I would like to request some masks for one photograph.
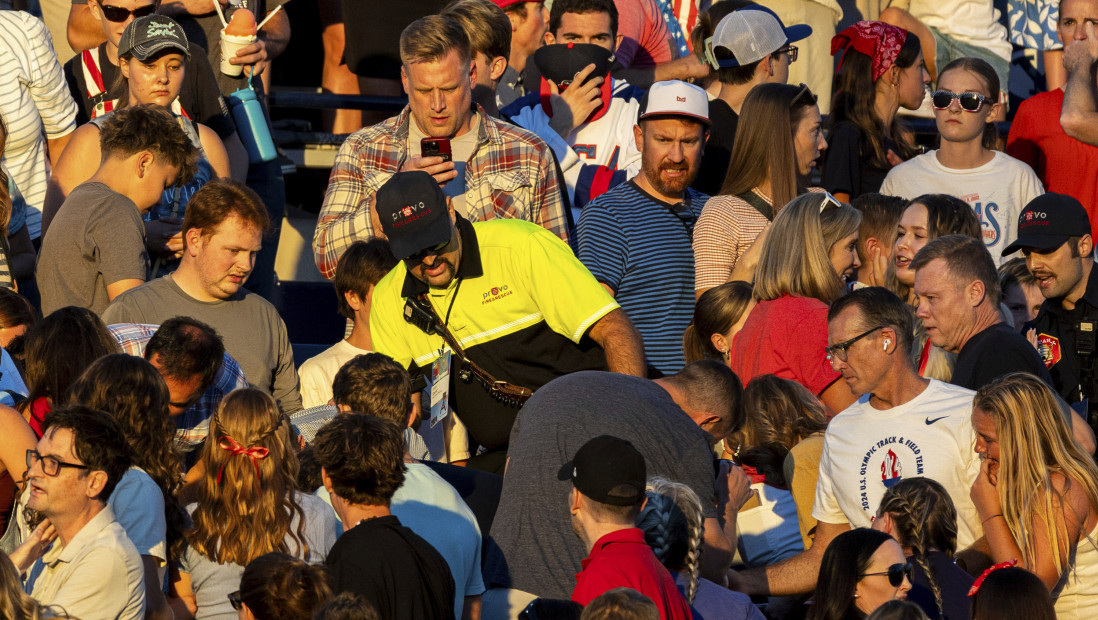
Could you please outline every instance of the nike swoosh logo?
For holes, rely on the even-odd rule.
[[[942,416],[934,419],[930,419],[929,417],[925,419],[925,424],[927,425],[931,425],[949,416]]]

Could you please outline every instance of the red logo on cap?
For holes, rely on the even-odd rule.
[[[687,101],[685,97],[680,97],[676,96],[676,100],[679,102],[685,102]]]
[[[402,226],[410,223],[428,215],[431,213],[431,209],[424,204],[423,200],[415,204],[406,205],[392,214],[393,226]]]

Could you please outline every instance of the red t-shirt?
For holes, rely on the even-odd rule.
[[[734,338],[731,359],[731,368],[745,385],[752,379],[760,375],[771,374],[800,383],[815,395],[819,395],[840,376],[826,361],[827,331],[827,305],[816,299],[785,295],[777,299],[759,302],[751,312],[742,329]]]
[[[631,588],[650,598],[659,607],[661,620],[690,620],[692,616],[687,602],[677,589],[673,578],[646,543],[642,531],[637,528],[628,528],[606,534],[596,542],[587,558],[582,561],[582,571],[576,575],[576,584],[572,596],[572,600],[585,606],[604,592],[619,587]]]
[[[649,68],[674,59],[669,41],[670,35],[662,14],[656,0],[615,0],[615,5],[618,11],[618,34],[624,38],[615,52],[615,57],[624,68]]]
[[[1098,237],[1098,148],[1069,137],[1060,124],[1060,116],[1064,98],[1064,90],[1058,89],[1050,92],[1039,93],[1021,103],[1012,124],[1006,146],[1006,153],[1028,164],[1033,168],[1047,191],[1070,195],[1080,201],[1087,211],[1092,227],[1092,236]]]

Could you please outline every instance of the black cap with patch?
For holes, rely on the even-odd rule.
[[[1091,228],[1086,210],[1078,200],[1068,195],[1049,192],[1035,198],[1024,207],[1019,216],[1017,226],[1017,238],[1003,250],[1002,255],[1006,256],[1023,248],[1031,248],[1043,251],[1055,249],[1067,242],[1068,238],[1090,234]]]
[[[451,238],[451,223],[446,198],[436,180],[424,170],[395,173],[376,193],[376,208],[384,234],[388,237],[393,254],[400,261],[423,250],[440,245]]]
[[[123,32],[118,47],[118,57],[131,55],[139,61],[144,62],[164,50],[171,49],[177,51],[186,57],[190,57],[188,40],[181,26],[174,20],[164,15],[155,14],[137,18],[127,26]]]

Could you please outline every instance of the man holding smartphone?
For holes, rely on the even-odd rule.
[[[564,240],[568,240],[568,222],[552,152],[545,142],[531,132],[494,120],[471,101],[471,90],[477,76],[467,35],[458,24],[434,14],[411,23],[401,35],[402,81],[410,103],[399,115],[353,134],[342,146],[336,159],[313,239],[314,258],[323,276],[332,277],[340,254],[356,240],[380,235],[373,205],[377,190],[396,172],[423,170],[434,177],[462,216],[473,222],[501,218],[523,219],[542,226]]]

